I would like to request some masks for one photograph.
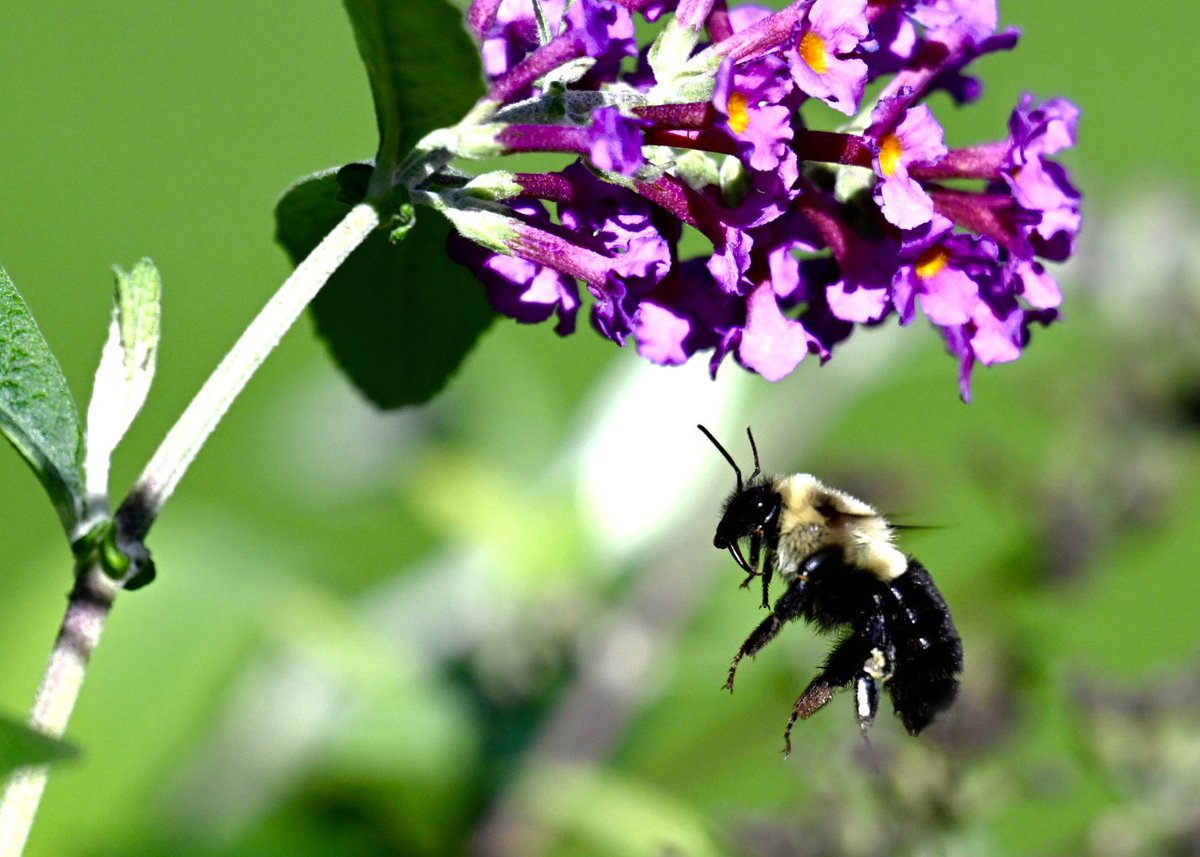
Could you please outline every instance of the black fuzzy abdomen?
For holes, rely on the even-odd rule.
[[[894,674],[887,685],[895,711],[911,734],[916,735],[929,724],[936,715],[952,703],[958,691],[963,664],[962,644],[945,601],[927,571],[919,561],[910,557],[907,571],[888,585],[892,597],[888,601],[887,627],[895,650]]]

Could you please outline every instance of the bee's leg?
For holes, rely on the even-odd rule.
[[[855,707],[857,719],[864,736],[874,720],[878,709],[878,690],[879,684],[889,681],[894,673],[895,668],[896,652],[887,629],[887,620],[880,595],[874,597],[875,611],[868,619],[863,633],[868,646],[867,656],[855,681]]]
[[[875,611],[868,616],[863,626],[857,629],[830,653],[824,669],[797,700],[785,729],[785,755],[791,752],[790,735],[797,719],[807,719],[831,700],[837,690],[853,682],[855,691],[855,710],[860,729],[865,733],[874,720],[878,709],[879,684],[890,679],[894,669],[895,651],[887,633],[886,620],[880,597],[875,597]]]
[[[773,571],[773,547],[769,545],[764,557],[762,535],[755,534],[750,538],[750,554],[748,564],[743,564],[743,569],[747,572],[747,576],[739,587],[745,589],[755,577],[762,576],[764,597],[763,604],[764,609],[768,606],[767,594]],[[760,557],[762,561],[760,571]]]
[[[736,671],[741,660],[746,656],[754,656],[768,643],[774,638],[784,623],[798,617],[802,614],[807,598],[807,579],[802,577],[793,581],[776,603],[772,612],[747,638],[732,661],[724,688],[732,691]]]
[[[878,686],[875,679],[868,672],[862,672],[855,680],[855,700],[856,716],[861,730],[865,738],[868,728],[873,724],[878,708]]]
[[[865,639],[856,632],[844,640],[829,654],[823,671],[814,678],[795,703],[785,729],[785,756],[791,753],[790,735],[797,719],[808,719],[830,701],[837,690],[849,684],[862,669],[866,652]]]
[[[762,608],[769,608],[769,588],[773,575],[773,552],[769,552],[766,556],[762,571]]]

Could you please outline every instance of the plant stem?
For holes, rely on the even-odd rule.
[[[68,606],[32,709],[29,726],[56,739],[63,735],[79,693],[91,653],[95,649],[118,590],[118,585],[104,574],[97,563],[80,570],[68,601]],[[19,857],[29,835],[48,776],[49,765],[41,765],[17,770],[9,779],[0,802],[0,857]]]
[[[142,540],[198,451],[247,382],[329,278],[379,224],[379,215],[371,204],[362,203],[354,207],[294,271],[239,338],[168,433],[115,515],[119,539],[134,552],[145,553]],[[77,570],[76,582],[30,716],[30,727],[53,737],[62,737],[82,686],[88,660],[97,643],[121,585],[107,576],[97,563]],[[19,857],[25,847],[48,776],[48,765],[20,769],[9,779],[0,802],[0,857]]]
[[[333,273],[379,224],[379,214],[369,203],[360,203],[333,229],[295,270],[241,336],[169,431],[116,514],[120,534],[126,540],[141,541],[200,448],[258,367]]]

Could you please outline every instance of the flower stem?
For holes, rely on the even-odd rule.
[[[117,512],[116,518],[122,538],[137,541],[143,538],[202,445],[256,370],[328,279],[379,223],[379,214],[369,203],[360,203],[328,234],[296,269],[253,321],[218,366],[166,436]]]
[[[196,454],[247,382],[328,279],[380,223],[379,213],[368,203],[356,205],[302,262],[250,324],[170,430],[115,515],[120,540],[137,548]],[[55,738],[63,735],[82,686],[86,668],[121,585],[108,576],[97,562],[79,568],[66,612],[30,716],[30,727]],[[48,776],[48,765],[20,769],[9,779],[0,802],[0,857],[19,857],[25,847]]]
[[[63,736],[82,684],[88,661],[98,641],[118,590],[118,585],[105,575],[98,564],[92,564],[80,570],[68,601],[68,606],[32,709],[29,724],[33,729],[56,738]],[[48,776],[49,765],[39,765],[17,770],[10,778],[0,799],[0,857],[19,857],[28,838]]]

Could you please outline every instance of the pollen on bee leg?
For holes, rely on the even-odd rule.
[[[791,754],[791,745],[790,736],[795,723],[799,719],[808,719],[832,699],[837,687],[816,679],[797,700],[785,728],[785,746],[784,753],[785,757]]]
[[[885,680],[891,676],[891,668],[887,657],[881,649],[876,647],[871,649],[869,658],[864,662],[863,671],[866,675],[876,680]]]
[[[815,681],[796,702],[793,709],[793,719],[807,719],[814,714],[832,699],[837,688],[825,682]]]

